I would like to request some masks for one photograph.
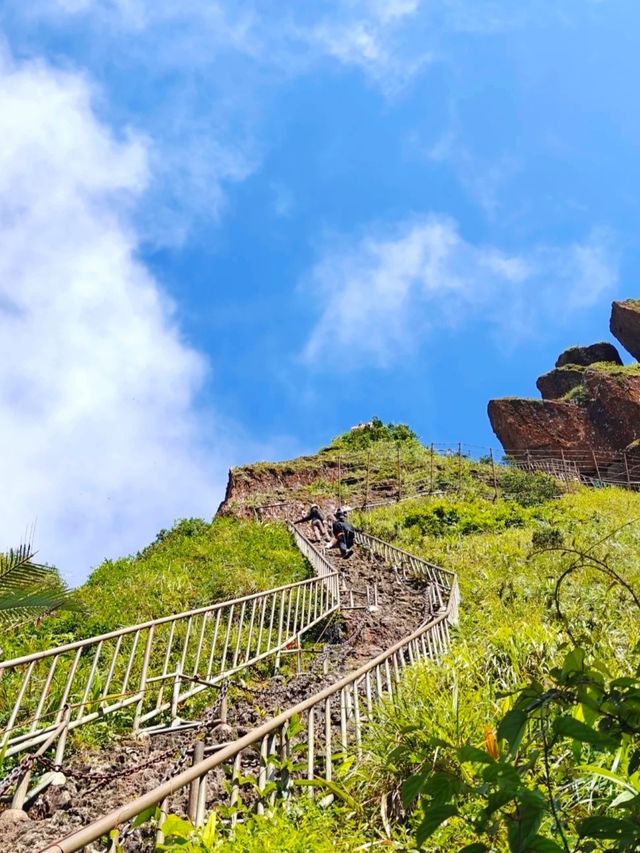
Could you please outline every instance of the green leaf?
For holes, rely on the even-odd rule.
[[[517,791],[515,787],[509,786],[507,789],[501,788],[490,793],[487,800],[487,805],[484,811],[488,817],[514,799],[515,799]]]
[[[487,853],[490,849],[488,846],[481,842],[477,842],[465,846],[465,847],[460,849],[459,853]]]
[[[563,848],[556,842],[551,839],[538,835],[529,841],[527,848],[527,853],[564,853]]]
[[[524,789],[518,791],[516,819],[509,824],[508,831],[509,846],[512,853],[526,853],[529,848],[529,843],[538,830],[546,810],[546,801],[541,792]]]
[[[216,840],[217,832],[217,812],[212,811],[202,832],[202,840],[205,845],[212,846]]]
[[[560,736],[571,738],[580,742],[588,743],[600,747],[617,747],[619,740],[615,737],[599,731],[569,716],[562,715],[555,718],[553,722],[553,727],[556,734]]]
[[[165,837],[173,837],[188,840],[194,832],[194,828],[190,821],[173,814],[168,815],[161,828]]]
[[[494,759],[484,750],[470,745],[466,745],[458,749],[458,758],[461,763],[475,763],[488,764],[493,763]]]
[[[634,774],[640,767],[640,748],[634,751],[630,757],[628,765],[628,771],[629,775]]]
[[[418,827],[416,834],[416,841],[419,848],[423,845],[426,840],[449,818],[458,814],[457,808],[451,804],[444,804],[440,805],[425,805],[425,817]]]
[[[408,809],[416,800],[423,788],[425,780],[425,773],[421,772],[410,777],[403,783],[401,790],[402,803],[405,809]]]
[[[498,726],[497,733],[498,738],[506,740],[510,749],[510,754],[515,754],[523,737],[527,722],[527,715],[524,711],[514,708],[507,713]]]
[[[566,676],[576,672],[582,672],[584,669],[585,653],[583,649],[579,648],[574,648],[565,658],[562,670],[562,675]]]
[[[630,846],[640,840],[640,828],[630,820],[601,816],[584,818],[577,826],[580,837],[617,840]]]
[[[634,795],[639,793],[638,789],[633,786],[626,778],[605,768],[593,765],[584,765],[576,767],[576,771],[603,778],[618,785]]]
[[[141,812],[133,819],[132,823],[132,827],[137,827],[143,824],[155,816],[158,810],[157,806],[155,805],[149,807]]]

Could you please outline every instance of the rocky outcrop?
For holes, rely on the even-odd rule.
[[[596,426],[602,439],[601,447],[611,447],[617,449],[624,449],[640,437],[640,372],[632,373],[614,369],[610,371],[587,369],[584,374],[583,384],[585,392],[587,414],[590,422]]]
[[[560,450],[585,451],[585,457],[591,457],[593,449],[605,451],[605,460],[612,451],[615,458],[624,459],[627,479],[630,453],[629,446],[634,445],[633,453],[639,457],[638,466],[640,474],[640,453],[635,448],[640,438],[640,364],[624,366],[617,348],[610,343],[604,341],[585,346],[573,346],[560,353],[554,369],[539,377],[536,383],[543,400],[512,399],[493,400],[489,404],[489,416],[493,429],[506,450]],[[635,358],[640,360],[640,299],[612,303],[610,330],[617,339]]]
[[[619,365],[623,363],[615,346],[607,342],[600,342],[586,346],[574,346],[567,349],[559,356],[554,367],[561,368],[569,365],[584,366],[588,366],[595,363],[604,362],[613,363]]]
[[[581,386],[583,382],[583,378],[584,368],[573,366],[566,366],[568,367],[557,368],[539,377],[536,382],[537,387],[544,400],[556,400],[561,398],[574,389]]]
[[[571,403],[554,400],[545,400],[507,398],[490,401],[488,409],[489,418],[493,429],[506,450],[522,450],[571,449],[577,446],[586,447],[601,447],[604,439],[590,418],[586,409]]]
[[[610,331],[624,347],[636,360],[640,360],[640,301],[634,300],[627,300],[620,302],[613,302],[610,323]]]
[[[256,508],[268,509],[275,508],[286,499],[290,502],[292,494],[299,495],[301,509],[309,499],[307,492],[310,486],[319,482],[336,482],[340,465],[338,459],[323,458],[322,453],[316,456],[302,457],[286,462],[267,463],[263,462],[231,469],[228,478],[225,496],[217,511],[221,515],[236,515],[254,518]]]
[[[582,392],[575,401],[510,399],[494,400],[489,403],[489,416],[493,429],[506,450],[591,449],[621,451],[640,437],[640,370],[613,366],[609,369],[598,366],[584,369],[581,384]]]

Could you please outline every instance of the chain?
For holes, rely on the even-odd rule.
[[[24,775],[29,771],[36,760],[36,755],[28,755],[23,757],[19,764],[0,782],[0,797],[15,784],[17,784]]]
[[[179,748],[179,753],[178,757],[165,773],[161,781],[161,785],[186,768],[194,744],[200,734],[211,726],[217,717],[222,705],[228,694],[229,683],[226,679],[221,686],[219,695],[214,705],[208,708],[199,724],[194,730],[191,741]],[[135,829],[133,825],[135,818],[122,825],[118,841],[124,841],[128,839]]]
[[[65,775],[79,781],[91,783],[84,795],[90,794],[103,784],[107,784],[121,778],[126,778],[151,767],[167,759],[176,753],[176,745],[134,765],[107,773],[100,773],[78,769],[66,769]],[[44,756],[26,755],[20,762],[0,783],[0,797],[20,780],[37,763],[47,771],[62,772],[63,766]],[[215,704],[207,709],[201,721],[195,729],[193,740],[203,731],[211,726],[228,692],[228,684],[226,680],[221,686],[219,695]],[[188,760],[193,741],[178,748],[179,756],[163,777],[163,782],[184,768]]]

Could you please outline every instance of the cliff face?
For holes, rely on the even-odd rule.
[[[337,479],[339,462],[335,459],[324,459],[320,455],[313,457],[300,457],[289,462],[269,463],[259,463],[232,469],[229,472],[225,497],[218,510],[218,514],[231,514],[243,517],[252,517],[260,506],[260,513],[280,518],[279,505],[285,501],[289,504],[302,510],[310,503],[309,488],[318,483],[333,483]],[[294,504],[299,495],[299,505]]]
[[[628,300],[624,302],[613,302],[610,323],[610,331],[622,345],[635,359],[640,360],[640,302],[633,300]]]
[[[600,447],[602,439],[597,429],[590,419],[586,410],[573,404],[554,400],[546,400],[508,399],[490,401],[488,411],[492,426],[506,450],[547,449],[570,449],[578,445]]]
[[[506,450],[584,449],[589,448],[616,451],[624,449],[640,437],[640,364],[623,366],[617,349],[610,343],[603,342],[587,346],[569,348],[558,357],[555,369],[537,379],[537,386],[542,395],[542,401],[510,398],[490,401],[488,413],[493,429]],[[622,345],[636,358],[640,358],[640,301],[613,302],[610,329]]]

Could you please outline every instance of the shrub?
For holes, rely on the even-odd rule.
[[[559,481],[550,475],[540,472],[530,473],[521,471],[515,468],[504,468],[500,476],[500,484],[505,498],[516,502],[525,507],[533,506],[545,503],[559,496],[561,492]]]

